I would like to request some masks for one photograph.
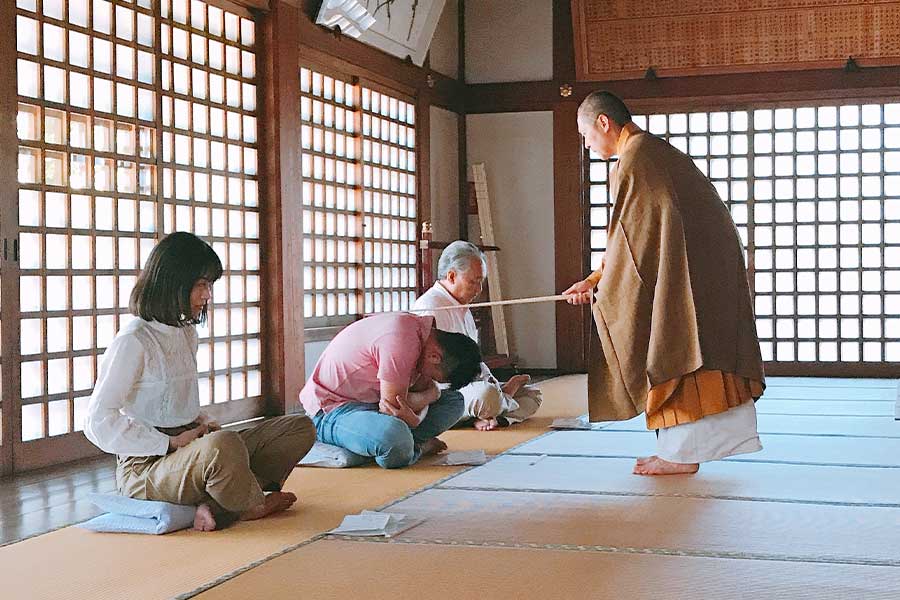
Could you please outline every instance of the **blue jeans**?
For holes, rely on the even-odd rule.
[[[464,408],[463,396],[457,391],[444,390],[438,400],[430,405],[426,417],[418,427],[412,429],[401,419],[378,412],[378,403],[347,403],[327,413],[320,412],[313,417],[319,442],[343,447],[361,456],[374,457],[379,466],[389,469],[413,465],[421,456],[421,444],[451,428],[462,416]]]

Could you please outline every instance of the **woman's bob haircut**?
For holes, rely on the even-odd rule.
[[[132,314],[148,321],[155,321],[176,327],[204,323],[207,317],[206,305],[197,318],[193,317],[190,299],[192,289],[197,280],[204,279],[212,283],[221,277],[223,270],[221,261],[210,245],[189,232],[174,232],[162,239],[152,250],[144,268],[138,277],[131,293],[129,307]]]

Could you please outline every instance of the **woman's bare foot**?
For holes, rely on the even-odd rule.
[[[642,475],[662,475],[685,474],[692,474],[697,472],[699,468],[699,463],[676,463],[667,461],[658,457],[651,457],[651,459],[643,463],[636,463],[632,473]]]
[[[420,449],[423,457],[435,454],[439,454],[447,449],[447,444],[438,438],[432,438],[427,440],[420,445]]]
[[[216,520],[209,506],[205,504],[201,504],[196,507],[194,522],[193,526],[195,530],[202,531],[213,531],[216,527]]]
[[[477,419],[473,424],[474,428],[480,431],[488,431],[497,428],[499,424],[497,418],[492,418],[490,419]]]
[[[503,392],[513,397],[521,388],[523,386],[529,383],[531,379],[530,375],[524,374],[516,375],[509,379],[502,387]]]
[[[285,510],[291,506],[296,502],[297,498],[295,494],[288,492],[273,492],[266,495],[263,503],[246,511],[240,515],[239,520],[253,520],[263,518]]]

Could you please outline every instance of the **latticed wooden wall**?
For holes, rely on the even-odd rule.
[[[882,0],[572,0],[578,80],[589,81],[641,78],[651,66],[658,75],[714,74],[731,72],[825,68],[843,65],[850,56],[861,65],[900,65],[900,1]]]

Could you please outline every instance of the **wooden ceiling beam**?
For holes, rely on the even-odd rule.
[[[750,73],[599,82],[546,81],[466,85],[465,108],[467,113],[486,113],[549,110],[558,102],[580,102],[590,91],[604,89],[621,96],[632,108],[651,107],[658,109],[667,105],[683,107],[712,108],[750,103],[789,101],[825,101],[855,98],[867,99],[895,97],[900,93],[900,67],[869,67],[856,72],[846,72],[842,69],[822,69],[806,71]],[[560,87],[567,84],[571,86],[571,96],[562,97]]]

